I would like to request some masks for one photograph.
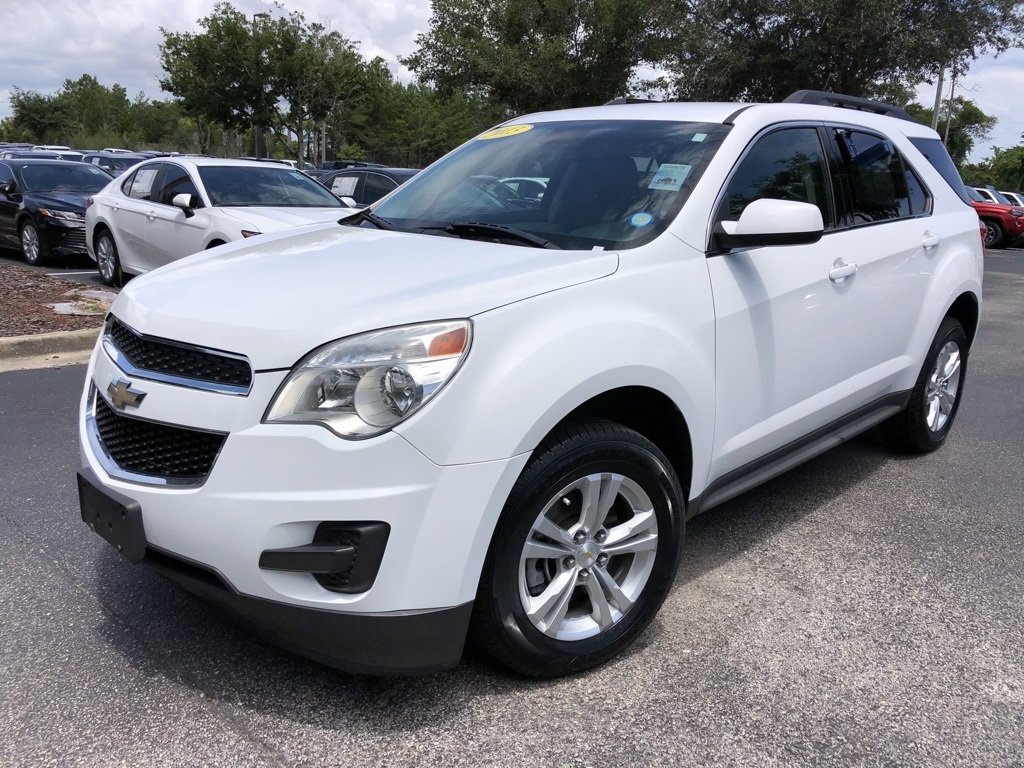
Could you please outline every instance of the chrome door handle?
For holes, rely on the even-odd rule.
[[[926,249],[932,248],[936,246],[941,242],[941,238],[936,235],[931,235],[927,230],[924,234],[924,238],[922,242],[923,247]]]
[[[857,263],[848,264],[842,259],[837,259],[833,264],[828,277],[834,282],[841,282],[856,273],[858,269]]]

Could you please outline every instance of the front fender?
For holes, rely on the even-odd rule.
[[[474,317],[474,343],[465,364],[449,385],[422,412],[395,430],[438,465],[502,460],[532,451],[561,420],[583,403],[607,391],[629,386],[643,386],[665,394],[679,409],[691,432],[693,459],[692,493],[699,493],[706,479],[714,428],[714,313],[704,258],[664,263],[657,268],[663,275],[653,275],[647,270],[615,275],[502,307]]]

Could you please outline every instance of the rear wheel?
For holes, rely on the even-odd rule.
[[[497,526],[478,590],[471,627],[474,638],[494,659],[517,672],[536,677],[555,677],[588,669],[610,659],[632,643],[652,620],[672,584],[682,541],[684,514],[682,492],[669,462],[654,444],[637,433],[612,422],[590,419],[559,431],[542,444],[515,485]]]
[[[986,248],[998,248],[1002,243],[1004,239],[1004,232],[1000,224],[992,220],[984,220],[985,230],[985,239],[984,243]]]
[[[30,220],[26,220],[21,226],[20,237],[24,260],[30,265],[38,265],[44,261],[47,255],[46,249],[40,237],[38,229],[34,223]]]
[[[948,435],[961,403],[966,375],[967,353],[967,336],[958,320],[947,317],[943,321],[933,341],[906,408],[882,424],[882,433],[888,443],[897,450],[914,453],[930,452],[940,447]]]

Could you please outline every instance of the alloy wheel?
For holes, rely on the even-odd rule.
[[[961,377],[961,356],[959,346],[952,340],[944,345],[936,359],[936,363],[925,389],[926,421],[929,429],[935,433],[943,429],[948,421],[956,403]]]
[[[582,640],[608,630],[622,619],[641,595],[651,575],[658,547],[658,528],[653,503],[637,482],[616,472],[586,475],[568,484],[552,497],[535,520],[521,554],[518,578],[520,599],[527,618],[541,633],[558,640]]]

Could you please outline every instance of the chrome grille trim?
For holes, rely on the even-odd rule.
[[[85,431],[91,450],[101,467],[111,478],[136,484],[172,488],[197,488],[204,485],[226,442],[227,433],[183,427],[125,415],[115,409],[99,391],[95,384],[91,382],[87,399],[85,418]],[[140,473],[125,469],[118,465],[108,451],[101,438],[96,416],[96,406],[98,397],[104,397],[105,404],[119,416],[166,427],[172,427],[223,436],[224,440],[210,463],[210,470],[202,477],[167,477]]]
[[[155,337],[148,337],[138,332],[111,314],[107,319],[102,340],[103,349],[114,364],[129,376],[185,388],[236,396],[247,396],[251,390],[254,377],[251,363],[246,356]],[[249,370],[249,381],[246,385],[214,381],[144,368],[136,366],[118,346],[112,334],[112,323],[117,324],[143,341],[150,340],[165,346],[175,347],[188,351],[245,364]]]

